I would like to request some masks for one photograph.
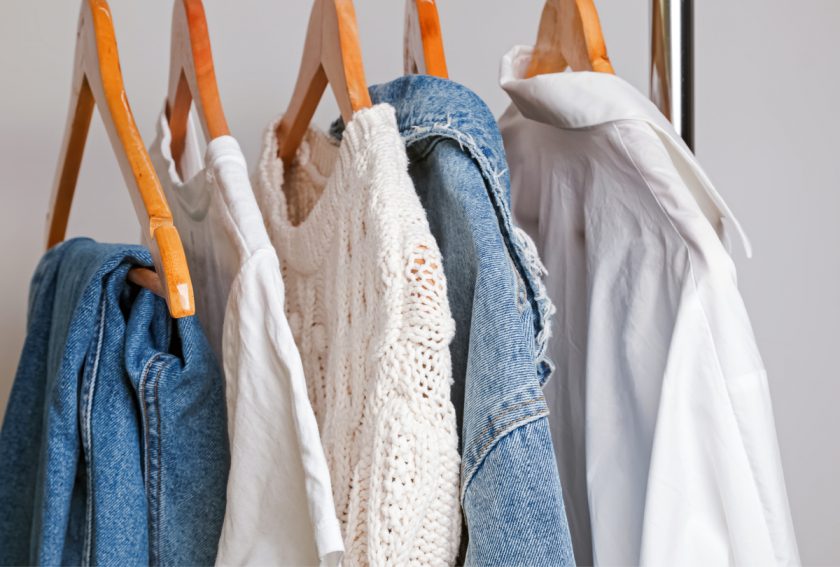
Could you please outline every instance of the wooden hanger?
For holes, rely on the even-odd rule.
[[[191,106],[194,100],[201,126],[207,141],[230,133],[221,103],[216,77],[204,8],[201,0],[175,0],[172,19],[171,53],[167,111],[171,136],[171,151],[174,164],[178,165],[184,152],[188,118]]]
[[[441,29],[437,8],[434,0],[406,0],[405,9],[404,52],[404,70],[406,74],[425,74],[447,79],[448,73],[443,45]]]
[[[372,105],[365,78],[354,8],[352,0],[314,0],[309,22],[299,73],[289,106],[277,128],[277,134],[281,144],[277,154],[287,166],[291,163],[304,136],[327,85],[331,86],[345,123],[349,122],[354,112]]]
[[[106,0],[82,0],[79,20],[70,106],[48,217],[47,247],[51,247],[64,239],[71,206],[94,106],[98,108],[131,196],[135,211],[141,224],[148,232],[150,249],[157,273],[144,269],[133,269],[129,275],[132,281],[149,288],[165,298],[172,317],[182,317],[194,314],[193,291],[183,247],[159,182],[129,106],[123,83],[111,14]]]
[[[614,74],[614,70],[608,56],[598,14],[593,0],[547,0],[542,13],[536,45],[526,76],[530,78],[537,75],[564,71],[568,67],[575,71],[594,71]]]

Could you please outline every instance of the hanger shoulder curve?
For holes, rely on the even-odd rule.
[[[277,128],[277,134],[280,139],[279,157],[287,164],[293,159],[326,88],[330,85],[345,122],[349,122],[354,112],[372,105],[365,77],[354,7],[352,0],[315,0],[310,17],[299,73],[290,103]]]
[[[175,0],[173,5],[171,49],[167,111],[172,141],[171,146],[174,163],[179,163],[184,150],[187,122],[191,105],[195,104],[200,124],[207,141],[230,133],[220,97],[205,12],[202,0]]]
[[[406,0],[405,7],[404,52],[404,73],[409,74],[425,74],[448,79],[448,72],[444,50],[439,16],[435,0]]]
[[[354,4],[351,0],[321,0],[326,8],[323,14],[322,43],[321,54],[323,67],[336,98],[343,117],[348,122],[354,112],[372,105],[366,81]]]
[[[593,71],[614,74],[614,70],[607,54],[606,44],[594,0],[547,0],[543,9],[533,56],[526,75],[528,77],[549,73],[562,72],[568,67],[575,71]]]
[[[111,14],[106,0],[83,0],[79,19],[70,106],[48,217],[47,248],[51,247],[64,239],[71,206],[93,110],[98,108],[131,196],[137,217],[149,237],[149,246],[172,317],[180,317],[194,314],[193,291],[183,248],[164,195],[130,108],[124,87]]]

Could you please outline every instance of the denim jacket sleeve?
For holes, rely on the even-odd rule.
[[[458,180],[452,188],[473,197],[464,200],[475,232],[472,244],[475,268],[470,309],[463,412],[461,496],[468,534],[465,565],[574,565],[574,559],[555,456],[548,426],[548,410],[540,385],[550,366],[543,353],[547,322],[537,320],[548,316],[534,300],[542,285],[529,270],[533,259],[516,254],[525,241],[507,242],[522,237],[509,223],[506,232],[498,229],[500,214],[487,196],[489,184],[499,178],[482,175],[479,162],[464,152],[455,140],[440,140],[435,144],[433,153],[414,166],[437,172],[435,188],[447,185],[445,179]],[[443,263],[454,274],[465,261],[452,261],[452,254]],[[461,246],[461,255],[468,255],[466,246]],[[417,179],[427,179],[418,172]]]

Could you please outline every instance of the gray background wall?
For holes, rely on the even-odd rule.
[[[835,37],[840,25],[840,3],[836,0],[704,0],[696,2],[697,153],[705,168],[745,226],[755,245],[755,257],[748,261],[736,255],[741,286],[768,369],[790,499],[803,561],[807,565],[840,565],[840,452],[838,448],[840,385],[834,355],[838,345],[840,257],[840,148],[835,137],[840,130],[840,48]],[[0,227],[2,262],[0,281],[0,407],[4,409],[23,339],[28,281],[42,251],[46,210],[67,108],[78,4],[77,0],[0,1],[0,202],[6,216]],[[205,0],[221,93],[230,125],[249,159],[255,159],[263,127],[285,108],[296,76],[310,2],[255,0]],[[533,42],[542,4],[539,0],[438,0],[451,77],[477,91],[498,115],[507,104],[506,96],[497,85],[498,58],[513,44]],[[170,1],[111,0],[127,91],[139,126],[147,142],[153,138],[155,118],[162,107],[168,71]],[[139,231],[125,187],[98,117],[94,119],[70,224],[70,235],[85,235],[107,241],[136,241]],[[618,74],[647,93],[649,26],[649,0],[597,0],[610,54]],[[370,83],[387,81],[402,72],[402,0],[356,0],[366,72]],[[327,96],[316,118],[323,126],[337,113],[334,103]]]

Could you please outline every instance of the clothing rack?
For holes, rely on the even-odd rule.
[[[694,149],[694,36],[693,32],[694,9],[693,0],[652,0],[652,25],[650,89],[651,97],[663,113],[673,124],[676,130],[690,148]]]

